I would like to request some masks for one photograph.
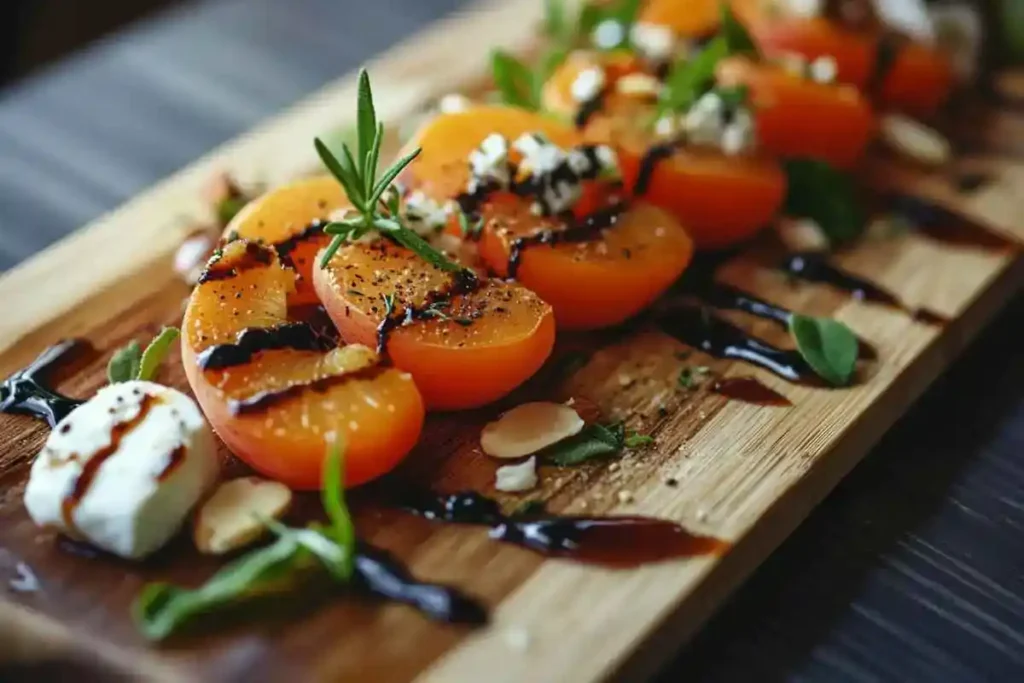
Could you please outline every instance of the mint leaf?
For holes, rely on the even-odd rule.
[[[867,224],[867,215],[858,200],[854,183],[851,177],[835,169],[825,162],[803,159],[783,161],[788,183],[784,212],[791,216],[809,218],[818,224],[833,246],[838,246],[854,240],[864,232]]]
[[[594,458],[618,454],[626,444],[625,430],[621,424],[606,426],[595,423],[586,426],[577,434],[544,449],[538,455],[544,460],[558,466],[570,466],[577,465]]]
[[[846,386],[850,381],[854,373],[858,356],[859,343],[853,332],[845,324],[829,318],[822,318],[793,314],[790,319],[789,330],[796,343],[798,351],[815,373],[834,386]]]
[[[512,55],[505,51],[497,49],[491,55],[492,77],[502,102],[509,105],[533,111],[540,109],[539,88],[534,74],[529,67]]]
[[[142,349],[137,341],[133,340],[113,353],[108,363],[107,370],[108,382],[112,384],[134,380],[138,374],[142,356]]]
[[[155,379],[161,365],[170,351],[172,345],[179,336],[179,330],[174,327],[164,327],[161,331],[147,346],[141,357],[135,378],[144,381],[151,381]]]

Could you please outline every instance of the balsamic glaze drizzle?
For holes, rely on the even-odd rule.
[[[626,209],[626,203],[617,202],[578,219],[571,219],[571,223],[563,230],[545,229],[531,235],[517,238],[512,241],[507,268],[507,276],[511,279],[515,279],[524,249],[532,245],[584,242],[593,239],[600,230],[614,226]]]
[[[44,382],[56,365],[82,349],[88,348],[88,344],[80,340],[72,339],[61,341],[45,350],[27,366],[5,379],[0,387],[0,413],[11,413],[28,415],[42,419],[52,428],[73,410],[84,403],[84,401],[65,396],[47,387]]]
[[[482,283],[472,270],[462,269],[452,274],[452,278],[447,287],[428,293],[425,303],[419,306],[407,306],[402,309],[384,317],[377,327],[377,353],[382,355],[386,350],[388,337],[393,330],[433,316],[431,310],[443,305],[454,297],[469,294],[479,289]]]
[[[212,259],[198,280],[198,284],[214,281],[218,281],[230,279],[247,270],[270,264],[272,259],[270,250],[259,243],[253,242],[246,242],[244,254],[239,257],[233,259],[226,265],[222,257]]]
[[[763,406],[772,406],[787,407],[792,405],[791,401],[786,397],[765,385],[753,377],[729,377],[716,380],[711,387],[711,391],[728,398]]]
[[[641,160],[637,177],[633,190],[633,194],[638,197],[643,195],[647,192],[655,170],[659,163],[671,157],[675,152],[678,143],[668,142],[651,146],[645,153]]]
[[[488,534],[492,539],[517,545],[545,555],[565,557],[582,562],[620,568],[632,567],[668,559],[722,553],[729,547],[727,543],[717,538],[693,534],[674,522],[641,516],[587,517],[561,516],[544,513],[506,516],[502,512],[497,502],[476,492],[468,491],[449,494],[422,492],[407,496],[401,503],[401,508],[430,520],[489,527]]]
[[[715,315],[703,307],[680,305],[659,312],[656,319],[662,330],[686,344],[716,357],[742,360],[766,369],[790,381],[815,381],[816,375],[797,351],[778,348],[746,333],[738,327]]]
[[[792,253],[783,261],[781,268],[786,272],[801,279],[811,282],[827,284],[850,294],[854,299],[871,302],[906,311],[919,321],[934,325],[943,324],[948,321],[944,316],[923,308],[913,309],[908,308],[892,293],[866,280],[830,264],[822,253]]]
[[[488,615],[486,607],[473,598],[452,587],[417,580],[392,554],[358,540],[356,548],[352,583],[358,590],[413,607],[430,618],[438,621],[479,625],[487,623]]]
[[[603,108],[606,97],[606,90],[602,89],[598,94],[582,103],[574,117],[574,124],[577,129],[581,129],[585,127],[591,118]]]
[[[885,207],[891,212],[903,217],[920,232],[935,240],[952,246],[961,247],[965,246],[989,250],[1015,250],[1019,248],[1012,240],[965,216],[928,200],[914,195],[894,192],[883,196]]]
[[[320,236],[325,235],[322,231],[327,222],[317,219],[301,231],[291,236],[283,241],[278,242],[273,245],[283,265],[296,270],[296,267],[291,254],[299,245]]]
[[[327,352],[338,344],[331,337],[307,322],[290,322],[269,328],[246,328],[239,332],[234,343],[218,344],[205,349],[197,356],[197,363],[202,370],[211,370],[246,364],[260,351],[278,349],[286,349]]]
[[[264,410],[281,401],[300,395],[306,391],[325,392],[332,387],[354,380],[365,380],[372,379],[381,373],[385,368],[377,362],[362,368],[305,382],[295,383],[279,389],[268,390],[259,392],[241,399],[230,399],[228,403],[229,410],[232,415],[247,414]]]
[[[867,91],[879,96],[883,90],[886,82],[899,57],[900,53],[908,43],[908,38],[894,31],[886,31],[879,37],[875,50],[875,61],[869,77]]]

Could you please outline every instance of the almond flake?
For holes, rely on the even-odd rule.
[[[278,519],[288,510],[292,499],[292,492],[281,483],[253,477],[244,477],[223,483],[203,505],[197,514],[194,529],[194,540],[197,548],[205,554],[223,554],[254,542],[267,530],[261,519]]]
[[[508,459],[525,457],[580,432],[584,426],[584,422],[573,408],[560,403],[544,402],[531,402],[516,407],[503,414],[499,419],[486,425],[481,433],[481,446],[484,452],[493,457]]]
[[[890,114],[883,117],[881,123],[881,133],[884,140],[889,147],[904,156],[920,163],[937,166],[947,163],[951,156],[951,147],[949,141],[939,132],[911,118],[897,114]]]

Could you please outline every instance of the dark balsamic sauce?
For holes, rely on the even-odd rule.
[[[472,270],[462,269],[452,274],[452,278],[447,287],[428,293],[425,303],[420,306],[405,306],[401,311],[393,312],[382,319],[377,328],[377,353],[381,354],[386,351],[388,338],[391,332],[400,327],[430,318],[434,315],[430,310],[451,301],[456,296],[467,295],[476,291],[481,287],[482,283]]]
[[[421,581],[412,576],[400,562],[387,552],[360,541],[357,543],[352,582],[357,589],[376,596],[411,606],[432,619],[445,622],[478,625],[487,624],[488,616],[486,608],[476,600],[452,587]]]
[[[651,146],[645,153],[641,160],[637,177],[633,190],[634,196],[640,197],[647,192],[655,170],[659,163],[671,157],[676,151],[677,143],[669,142]]]
[[[848,293],[855,299],[874,303],[906,311],[916,320],[931,325],[942,325],[948,322],[947,318],[937,313],[923,308],[913,309],[908,308],[892,293],[866,280],[838,268],[827,262],[825,254],[813,253],[796,253],[790,255],[782,262],[781,269],[793,276],[811,282],[827,284]]]
[[[158,398],[150,394],[143,394],[137,412],[131,419],[115,424],[111,430],[109,444],[95,452],[90,458],[83,463],[80,473],[62,500],[61,507],[63,518],[68,528],[75,529],[73,517],[75,509],[87,493],[104,462],[117,451],[123,438],[134,430],[146,417],[155,403],[159,402]]]
[[[247,270],[264,266],[271,263],[271,253],[266,247],[254,242],[247,242],[244,254],[225,263],[223,258],[219,258],[209,263],[207,267],[198,280],[198,284],[214,281],[218,281],[230,279]]]
[[[909,41],[905,36],[893,31],[885,31],[879,37],[875,50],[875,60],[868,81],[867,91],[879,97],[883,91],[887,80],[898,60],[900,54]]]
[[[67,360],[81,350],[88,348],[88,344],[79,340],[64,340],[46,349],[26,367],[15,372],[0,385],[0,413],[22,414],[43,419],[52,429],[73,410],[85,402],[65,396],[47,387],[44,383],[57,364]]]
[[[597,95],[582,103],[574,117],[574,124],[577,129],[581,129],[585,127],[591,118],[603,108],[607,94],[605,90],[601,90]]]
[[[369,380],[374,378],[384,371],[384,366],[377,363],[363,368],[310,381],[290,385],[280,389],[262,391],[241,399],[231,399],[227,404],[232,415],[248,414],[264,410],[275,404],[287,399],[300,395],[308,391],[322,393],[335,386],[356,380]]]
[[[292,252],[302,244],[324,235],[322,229],[326,223],[318,218],[303,230],[281,242],[275,243],[273,246],[277,253],[282,264],[294,270],[296,266],[292,258]]]
[[[531,235],[517,238],[512,240],[507,267],[507,276],[511,279],[515,278],[521,262],[523,251],[531,245],[553,245],[564,243],[584,242],[592,240],[599,234],[600,230],[614,226],[627,207],[621,202],[617,202],[578,219],[575,219],[563,230],[545,229]]]
[[[957,191],[961,194],[969,194],[977,191],[986,185],[990,183],[992,179],[990,175],[978,172],[965,172],[954,177],[953,181]]]
[[[716,357],[742,360],[772,372],[787,380],[798,382],[816,382],[816,375],[797,351],[778,348],[748,334],[738,327],[715,315],[703,307],[680,305],[660,312],[656,317],[657,324],[667,333],[688,345]]]
[[[917,196],[899,193],[890,193],[884,199],[886,208],[896,214],[903,217],[920,232],[937,241],[956,247],[971,247],[988,250],[1014,250],[1018,248],[1014,242],[983,225],[949,209]]]
[[[183,444],[177,447],[169,454],[167,463],[157,477],[157,481],[165,481],[182,465],[187,454],[187,447]]]
[[[400,505],[405,509],[430,520],[488,527],[491,539],[514,544],[545,555],[564,557],[582,562],[618,568],[633,567],[669,559],[723,553],[730,545],[717,538],[693,534],[674,522],[641,516],[605,517],[580,517],[543,514],[503,515],[497,502],[478,493],[469,491],[450,494],[419,493],[405,498]]]
[[[711,386],[712,391],[728,398],[763,406],[772,406],[787,407],[792,405],[791,401],[783,395],[768,387],[755,378],[751,377],[731,377],[717,380]]]
[[[285,349],[326,352],[337,346],[337,339],[323,330],[307,322],[292,322],[269,328],[245,328],[238,334],[234,343],[214,345],[205,349],[197,357],[198,366],[204,370],[220,369],[245,364],[251,361],[254,355],[264,350]]]

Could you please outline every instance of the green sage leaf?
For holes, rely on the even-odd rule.
[[[137,380],[150,381],[155,379],[161,365],[170,351],[172,345],[179,336],[179,330],[174,327],[164,327],[161,331],[147,346],[141,357],[136,376]]]
[[[859,344],[856,336],[845,324],[829,318],[820,318],[795,314],[790,317],[789,329],[799,352],[815,373],[834,386],[845,386],[852,380],[858,356]]]
[[[107,367],[108,382],[112,384],[134,380],[138,375],[142,357],[142,349],[137,341],[133,340],[113,353]]]
[[[788,184],[784,212],[791,216],[809,218],[818,224],[833,246],[839,246],[853,240],[862,235],[867,225],[867,215],[858,199],[853,179],[822,161],[802,159],[784,161]]]

